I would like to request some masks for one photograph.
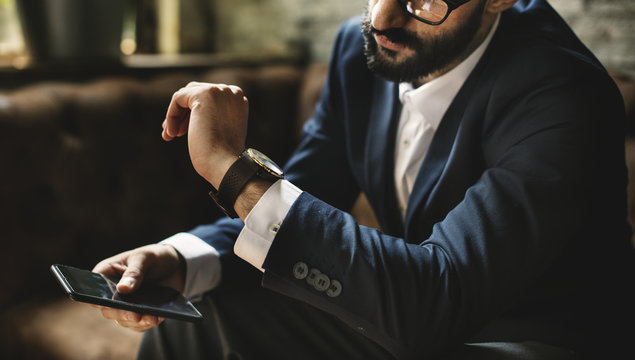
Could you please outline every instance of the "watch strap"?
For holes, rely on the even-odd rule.
[[[221,181],[218,191],[212,190],[209,194],[218,207],[228,216],[232,218],[237,218],[238,216],[234,209],[234,205],[239,194],[250,179],[260,170],[260,166],[253,161],[248,155],[243,152],[235,162],[229,168]]]

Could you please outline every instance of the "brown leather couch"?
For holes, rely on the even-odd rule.
[[[211,220],[221,215],[206,195],[210,187],[192,171],[184,139],[165,144],[160,137],[161,123],[172,93],[192,80],[237,84],[243,88],[250,101],[249,144],[262,150],[278,162],[284,162],[296,142],[300,127],[312,111],[324,82],[326,66],[321,64],[308,67],[289,65],[270,65],[226,68],[194,72],[169,72],[145,79],[132,76],[104,77],[85,82],[47,81],[0,93],[0,211],[3,270],[0,275],[0,359],[133,359],[141,336],[102,319],[97,310],[77,304],[63,297],[48,269],[53,262],[89,268],[104,257],[144,244],[154,242],[172,234]],[[631,174],[635,177],[635,125],[635,83],[632,78],[615,75],[625,97],[629,116],[627,144],[627,160]],[[365,208],[363,196],[353,210],[361,223],[372,226],[376,224],[372,212]],[[635,215],[635,194],[630,190],[628,206]]]

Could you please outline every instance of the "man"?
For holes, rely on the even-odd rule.
[[[633,334],[619,325],[626,317],[631,252],[625,214],[625,174],[623,140],[624,107],[618,92],[603,68],[544,0],[427,1],[369,0],[363,20],[346,22],[336,39],[327,83],[314,117],[306,124],[302,142],[286,166],[284,178],[256,152],[244,152],[248,103],[241,90],[233,86],[193,83],[173,94],[164,125],[164,140],[186,135],[195,170],[213,186],[212,197],[228,214],[241,219],[225,219],[152,245],[117,255],[98,264],[94,271],[123,276],[117,288],[122,292],[134,291],[142,281],[162,281],[192,297],[208,292],[198,305],[208,316],[205,325],[192,325],[111,309],[102,309],[104,317],[146,333],[139,357],[223,358],[387,358],[520,359],[618,358]],[[346,213],[361,190],[367,195],[381,225],[381,231],[360,226]],[[263,272],[257,273],[238,256]]]

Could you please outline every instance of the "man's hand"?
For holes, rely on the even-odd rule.
[[[248,102],[241,89],[235,86],[193,82],[178,91],[172,97],[163,126],[162,138],[167,141],[188,133],[188,145],[191,160],[196,171],[217,189],[226,171],[238,157],[244,149],[247,129],[248,107]]]
[[[154,244],[127,251],[102,261],[95,266],[93,271],[102,274],[122,278],[117,285],[117,291],[123,294],[130,293],[138,289],[143,281],[149,281],[170,287],[180,292],[184,290],[185,274],[185,265],[178,253],[171,245]],[[120,325],[136,331],[145,331],[160,324],[164,319],[153,315],[141,314],[107,307],[95,306],[100,308],[104,317],[115,321]]]

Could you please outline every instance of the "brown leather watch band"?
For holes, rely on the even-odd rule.
[[[220,209],[228,216],[235,219],[238,216],[234,209],[234,205],[239,194],[250,179],[260,170],[260,166],[252,160],[243,152],[235,162],[230,167],[221,181],[218,191],[212,190],[209,194]]]

